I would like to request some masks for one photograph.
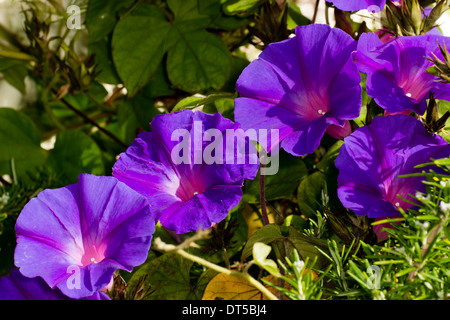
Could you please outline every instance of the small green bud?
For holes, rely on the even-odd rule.
[[[410,11],[410,14],[413,27],[416,35],[420,35],[422,27],[422,12],[421,7],[418,1],[419,0],[412,0]]]

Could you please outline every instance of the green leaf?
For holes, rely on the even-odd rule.
[[[425,168],[431,166],[437,165],[440,166],[444,166],[449,167],[450,165],[450,158],[446,159],[438,159],[431,162],[429,162],[421,164],[415,166],[415,168]],[[404,176],[408,176],[406,175],[401,175]]]
[[[177,0],[168,0],[167,2],[171,11],[174,15],[177,28],[185,32],[202,29],[208,26],[212,19],[205,13],[199,11],[199,7],[202,0],[185,0],[181,1]]]
[[[305,17],[302,13],[300,9],[297,4],[292,2],[288,2],[287,11],[288,9],[288,14],[287,23],[288,29],[293,29],[297,26],[299,26],[306,25],[311,23],[311,20]]]
[[[270,254],[271,248],[271,247],[265,244],[260,242],[256,242],[253,246],[253,257],[255,261],[255,263],[265,270],[269,272],[271,274],[276,277],[280,277],[281,275],[278,269],[278,267],[275,261],[271,259],[267,259],[268,255]]]
[[[269,244],[277,240],[282,240],[285,238],[282,234],[281,229],[279,225],[269,224],[264,226],[255,232],[248,240],[242,251],[241,259],[242,261],[246,259],[253,254],[253,245],[258,242],[266,244]]]
[[[235,14],[242,13],[251,14],[258,6],[267,1],[268,0],[227,0],[223,5],[223,9],[226,14]]]
[[[203,30],[198,30],[186,33],[177,28],[178,34],[177,44],[168,52],[167,65],[168,76],[173,85],[184,91],[191,92],[197,92],[211,88],[218,90],[225,84],[230,75],[232,63],[231,56],[228,50],[220,39],[214,35]]]
[[[303,230],[308,224],[307,220],[298,215],[291,214],[286,217],[283,222],[283,227],[287,227],[292,226],[296,229],[299,230]]]
[[[89,54],[95,54],[96,72],[100,73],[97,75],[97,79],[102,82],[109,84],[117,84],[121,83],[120,78],[115,68],[112,55],[109,38],[92,43],[89,43],[88,48]]]
[[[234,119],[234,99],[232,98],[225,98],[223,99],[219,99],[214,101],[215,109],[223,116],[233,121]]]
[[[241,260],[243,261],[253,254],[253,245],[258,242],[265,244],[270,244],[276,241],[284,240],[282,241],[289,246],[287,248],[296,249],[303,260],[307,258],[312,261],[319,256],[319,252],[316,247],[320,247],[323,249],[327,249],[327,243],[319,239],[309,237],[297,230],[292,226],[287,227],[286,235],[283,235],[282,228],[281,226],[273,224],[268,224],[263,227],[253,234],[248,240],[242,252]]]
[[[282,150],[279,151],[279,171],[274,175],[267,175],[264,177],[265,181],[265,197],[267,201],[286,198],[293,199],[296,195],[296,191],[300,182],[308,173],[307,166],[301,158],[293,156]],[[254,196],[253,202],[259,202],[259,192],[260,188],[259,179],[259,175],[253,180],[246,182],[246,193]]]
[[[160,64],[157,69],[155,73],[149,83],[143,88],[142,92],[145,97],[150,98],[154,98],[163,96],[167,96],[174,95],[175,91],[170,82],[167,75],[166,69],[164,64]]]
[[[23,64],[23,61],[15,59],[7,58],[0,58],[0,72],[4,72],[3,71]]]
[[[238,17],[225,15],[222,9],[221,1],[213,0],[200,0],[198,4],[198,9],[200,13],[206,14],[210,17],[211,21],[207,28],[215,29],[228,30],[234,30],[239,28],[248,23],[249,23],[249,19]]]
[[[237,56],[239,53],[236,54],[236,57],[233,52],[232,61],[232,65],[230,75],[226,83],[221,90],[225,92],[236,92],[236,83],[238,79],[243,71],[249,64],[250,63],[248,59],[246,58]]]
[[[67,130],[61,132],[57,135],[54,148],[51,151],[46,164],[58,175],[58,178],[67,183],[76,183],[78,180],[78,176],[83,173],[88,173],[96,175],[104,175],[104,165],[102,159],[102,152],[95,142],[87,135],[81,131],[73,130]]]
[[[118,73],[131,97],[149,82],[155,74],[166,53],[167,57],[166,67],[169,80],[176,87],[187,92],[197,92],[208,89],[220,89],[226,82],[230,75],[232,62],[231,55],[223,42],[216,36],[204,30],[211,18],[198,12],[196,1],[170,1],[169,5],[175,16],[175,20],[169,23],[160,9],[153,5],[140,5],[127,16],[118,22],[113,33],[112,45],[113,49],[113,59]]]
[[[96,72],[100,72],[97,78],[102,82],[110,84],[119,84],[121,81],[118,75],[113,62],[111,46],[111,39],[110,35],[119,19],[119,13],[121,10],[125,10],[133,5],[134,0],[128,0],[124,1],[120,0],[107,1],[107,2],[100,0],[89,0],[86,16],[86,25],[88,30],[89,40],[88,46],[89,54],[95,54],[95,61],[97,65]]]
[[[36,60],[33,56],[23,52],[15,51],[2,51],[4,50],[0,51],[0,57],[2,58],[6,58],[14,60],[29,61],[34,61]]]
[[[2,74],[7,82],[18,90],[23,94],[25,93],[25,79],[28,74],[28,71],[26,65],[28,63],[21,60],[10,59],[8,58],[0,58],[0,74]]]
[[[327,242],[323,240],[315,238],[309,237],[302,233],[292,226],[288,226],[289,234],[287,239],[292,246],[296,249],[300,256],[302,260],[306,261],[307,258],[309,262],[317,259],[315,266],[320,267],[325,260],[322,258],[320,251],[316,248],[318,247],[324,250],[328,250]]]
[[[335,168],[334,164],[337,157],[340,151],[340,149],[344,142],[341,140],[339,140],[329,148],[325,154],[317,165],[317,168],[323,172],[327,173]]]
[[[322,211],[322,191],[324,188],[326,181],[326,175],[319,171],[317,171],[303,179],[300,184],[298,189],[297,198],[300,211],[304,215],[309,217],[314,216],[316,211],[318,210]]]
[[[131,6],[134,2],[134,0],[114,0],[110,1],[96,0],[89,0],[88,6],[86,14],[86,24],[89,34],[89,42],[92,43],[104,40],[107,35],[112,32],[115,24],[118,19],[118,11],[122,8],[126,8]]]
[[[147,99],[140,94],[139,94],[132,99],[124,99],[119,102],[117,113],[118,122],[120,129],[121,138],[124,143],[131,144],[140,132],[150,130],[150,123],[155,115],[159,113],[153,104],[153,100]]]
[[[179,101],[171,111],[174,112],[186,109],[194,109],[206,106],[213,103],[216,108],[211,108],[214,109],[214,113],[219,112],[228,112],[234,108],[234,94],[228,93],[215,93],[208,96],[195,95],[184,98]],[[230,107],[230,101],[233,104]],[[211,109],[210,107],[207,109]]]
[[[171,112],[176,112],[187,109],[195,109],[205,104],[201,102],[206,98],[203,96],[190,96],[180,100],[174,107]]]
[[[157,70],[166,52],[173,44],[176,39],[170,35],[173,26],[167,21],[164,15],[158,7],[144,4],[139,6],[128,15],[118,22],[113,32],[112,45],[113,59],[118,73],[128,91],[129,96],[133,96],[143,87],[148,83]]]
[[[204,289],[209,281],[214,275],[214,273],[208,272],[204,272],[199,278],[196,283],[191,284],[190,272],[193,265],[192,261],[186,259],[175,253],[166,253],[155,259],[151,260],[139,268],[133,275],[128,284],[127,293],[130,294],[143,276],[146,276],[143,287],[144,291],[148,290],[149,293],[145,300],[198,300],[202,298]]]
[[[40,135],[38,130],[32,120],[20,112],[9,108],[0,108],[0,174],[12,174],[11,169],[11,159],[14,158],[15,172],[19,180],[28,178],[28,174],[33,175],[36,170],[43,165],[47,157],[47,153],[40,145]]]

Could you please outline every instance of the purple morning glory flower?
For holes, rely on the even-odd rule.
[[[231,144],[226,141],[235,135],[244,139],[243,130],[236,124],[219,114],[207,114],[199,111],[183,110],[183,111],[155,116],[151,123],[151,132],[143,132],[119,158],[113,168],[113,176],[147,197],[157,220],[166,228],[180,234],[199,230],[199,228],[208,228],[224,219],[230,210],[238,204],[241,198],[244,179],[252,179],[256,176],[259,166],[258,158],[252,163],[250,153],[244,155],[244,150],[238,148],[245,147],[245,143]],[[238,154],[242,154],[242,159],[239,164],[239,159]],[[243,158],[249,156],[248,160]]]
[[[345,127],[346,121],[357,118],[360,113],[362,99],[359,73],[351,58],[351,53],[356,50],[357,42],[342,30],[319,24],[314,24],[295,28],[295,37],[276,43],[271,44],[241,73],[236,86],[241,97],[235,99],[235,120],[241,124],[244,129],[279,129],[279,139],[268,147],[268,151],[281,141],[281,148],[294,155],[302,156],[313,152],[318,147],[323,136],[330,127]]]
[[[113,273],[118,269],[129,271],[135,266],[142,264],[146,259],[150,246],[155,223],[146,198],[113,177],[99,177],[83,173],[79,178],[79,182],[62,188],[42,191],[25,206],[18,218],[16,223],[17,245],[15,251],[15,263],[24,276],[32,278],[38,276],[42,277],[51,288],[59,288],[63,294],[76,299],[89,296],[111,284]]]
[[[428,162],[432,159],[436,159],[450,156],[450,145],[440,136],[427,133],[421,122],[413,117],[404,115],[392,115],[384,117],[375,117],[370,125],[359,128],[345,139],[335,163],[339,171],[338,180],[338,195],[343,206],[361,216],[366,215],[371,218],[395,216],[399,214],[398,207],[407,210],[413,206],[399,197],[412,200],[408,195],[414,195],[416,191],[425,192],[425,186],[422,182],[423,177],[398,177],[403,175],[421,172],[421,168],[413,168],[417,165]]]
[[[333,3],[337,8],[342,10],[345,11],[356,11],[366,9],[373,13],[381,11],[385,7],[386,1],[387,0],[327,0],[327,2]]]
[[[426,57],[432,58],[432,52],[442,59],[442,55],[438,47],[438,43],[442,46],[444,42],[448,48],[450,44],[449,38],[433,34],[417,36],[399,37],[385,44],[373,33],[366,33],[360,36],[357,51],[352,56],[360,71],[367,74],[367,80],[366,84],[367,94],[375,100],[379,106],[391,113],[413,111],[422,116],[426,110],[427,101],[432,91],[436,99],[450,100],[450,84],[439,82],[437,77],[427,72],[427,68],[433,65]]]
[[[22,275],[18,269],[13,269],[9,276],[2,277],[0,280],[0,300],[72,300],[65,295],[57,288],[51,289],[45,281],[41,277],[29,278]],[[111,300],[108,295],[102,292],[97,292],[90,296],[80,300]]]

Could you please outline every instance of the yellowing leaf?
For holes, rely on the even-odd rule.
[[[266,296],[244,279],[234,276],[220,273],[211,280],[206,287],[204,293],[202,300],[214,300],[218,299],[229,300],[269,300]],[[278,284],[278,280],[271,275],[263,278],[272,283]],[[278,291],[271,287],[266,285],[269,291],[276,295],[277,295]]]
[[[271,259],[267,259],[268,255],[270,254],[271,248],[270,246],[260,242],[256,242],[253,246],[253,257],[255,261],[259,266],[263,268],[271,274],[275,276],[279,277],[280,275],[278,268],[278,267],[275,261]]]
[[[261,212],[258,213],[252,210],[251,206],[247,204],[243,207],[242,212],[244,219],[246,222],[248,227],[247,238],[248,238],[252,235],[258,230],[263,227],[263,223],[261,219]],[[274,212],[270,209],[272,208],[267,208],[269,221],[270,223],[274,223],[275,221]]]

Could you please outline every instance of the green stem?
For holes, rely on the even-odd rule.
[[[15,168],[15,162],[14,158],[11,158],[11,163],[10,161],[11,167],[12,178],[13,184],[17,185],[18,184],[18,180],[17,175]]]
[[[265,185],[264,176],[261,172],[264,166],[261,162],[260,175],[260,199],[261,213],[263,220],[264,225],[266,225],[270,224],[269,218],[268,217],[265,199]]]
[[[314,11],[314,12],[311,23],[314,24],[316,20],[319,7],[320,0],[316,0]]]
[[[170,245],[171,244],[166,244],[159,238],[154,239],[154,245],[160,249],[167,252],[170,251],[174,252],[187,259],[204,266],[215,271],[228,275],[237,277],[243,279],[247,281],[253,286],[260,291],[267,297],[272,300],[280,300],[272,293],[260,282],[255,279],[246,272],[240,272],[228,269],[224,267],[215,264],[209,261],[197,256],[191,254],[187,252],[182,248],[187,245],[188,245],[194,241],[194,238],[188,243],[184,243],[178,246]]]
[[[223,248],[223,256],[226,268],[229,269],[230,269],[230,263],[228,255],[227,250],[226,248]]]
[[[105,112],[110,112],[113,110],[110,108],[106,107],[104,103],[98,101],[90,92],[85,92],[86,96],[94,103],[96,107]]]
[[[326,24],[329,25],[330,25],[329,12],[329,5],[327,1],[325,4],[325,14]]]
[[[100,120],[111,116],[111,114],[109,113],[103,113],[93,112],[92,114],[88,114],[86,115],[94,121]],[[45,132],[41,134],[41,140],[46,140],[52,137],[61,131],[62,130],[60,130],[56,128],[52,130]],[[65,126],[67,130],[74,130],[84,126],[88,122],[84,121],[81,121],[76,123]]]
[[[180,255],[194,262],[198,263],[218,272],[237,277],[243,279],[247,281],[256,288],[260,291],[271,300],[278,300],[278,298],[274,295],[261,283],[252,277],[247,273],[239,272],[228,269],[212,263],[204,259],[194,255],[188,253],[181,249],[176,249],[175,252]]]
[[[60,122],[53,112],[53,111],[49,103],[49,97],[50,92],[53,87],[59,80],[59,74],[57,73],[53,78],[47,85],[43,90],[42,94],[43,104],[46,111],[50,119],[57,128],[62,131],[66,129],[64,125]]]
[[[130,9],[126,10],[128,11],[124,13],[120,18],[121,19],[125,18],[127,16],[139,5],[144,1],[142,0],[140,0],[138,1],[130,7]]]
[[[68,108],[82,118],[88,123],[89,123],[95,127],[114,141],[121,146],[126,149],[128,146],[113,134],[98,124],[86,115],[81,111],[72,106],[72,105],[63,98],[59,100]],[[57,94],[54,90],[53,92],[55,95]]]

